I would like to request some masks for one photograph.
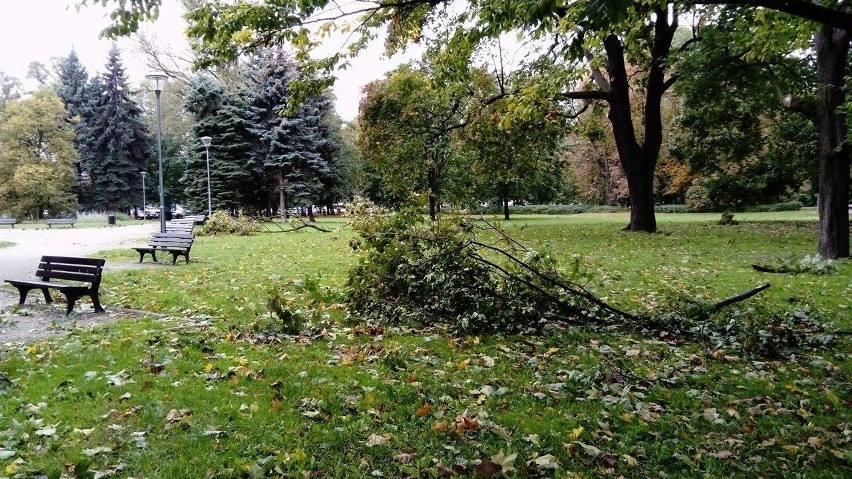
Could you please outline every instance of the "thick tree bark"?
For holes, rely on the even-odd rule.
[[[645,89],[645,102],[643,115],[644,133],[643,144],[639,144],[633,122],[630,100],[630,87],[625,65],[624,48],[619,38],[613,33],[604,39],[610,88],[608,93],[609,115],[620,160],[626,176],[631,209],[629,229],[633,231],[655,232],[657,228],[654,207],[653,177],[662,143],[662,124],[661,105],[663,96],[671,82],[665,81],[665,70],[673,36],[678,26],[677,13],[657,8],[655,12],[654,37],[651,47],[651,62]]]
[[[503,207],[504,220],[509,220],[510,218],[509,200],[508,196],[504,194],[502,199]]]
[[[820,224],[819,229],[819,253],[823,258],[832,259],[850,256],[849,238],[849,217],[847,206],[849,191],[850,159],[850,150],[847,140],[846,117],[844,113],[844,79],[849,48],[850,34],[846,31],[824,26],[814,34],[814,43],[817,54],[818,100],[821,108],[817,124],[820,142],[819,205]]]

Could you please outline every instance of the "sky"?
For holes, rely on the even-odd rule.
[[[110,22],[106,16],[109,10],[98,5],[81,8],[78,13],[73,0],[0,0],[0,63],[0,71],[21,80],[27,88],[34,88],[35,82],[26,78],[28,66],[34,60],[50,66],[53,59],[67,56],[73,48],[91,76],[103,71],[113,41],[99,38],[99,31]],[[385,73],[409,58],[397,56],[392,59],[382,59],[381,45],[374,45],[355,59],[348,70],[339,73],[334,90],[338,114],[345,120],[356,118],[362,86],[375,79],[383,77]],[[187,49],[183,34],[185,26],[178,0],[164,0],[159,19],[142,27],[145,33],[174,48]],[[122,52],[122,59],[131,84],[140,84],[148,72],[143,62],[133,50],[134,42],[132,38],[120,38],[115,42]]]

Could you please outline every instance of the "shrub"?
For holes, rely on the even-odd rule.
[[[755,205],[744,208],[746,212],[770,212],[793,211],[799,211],[804,205],[798,201],[791,201],[789,202],[778,203],[763,205]]]
[[[736,225],[740,223],[734,219],[734,214],[727,211],[722,213],[720,218],[717,224],[722,225]]]
[[[243,216],[234,217],[224,211],[219,210],[214,212],[207,220],[201,229],[198,233],[201,236],[232,235],[247,236],[259,231],[259,227],[255,222],[248,218]]]
[[[681,204],[669,204],[667,205],[659,205],[655,206],[655,213],[690,213],[693,211],[689,206]]]
[[[707,189],[703,186],[699,184],[694,184],[688,188],[685,194],[685,205],[690,208],[690,210],[697,212],[703,212],[708,210],[711,204]]]

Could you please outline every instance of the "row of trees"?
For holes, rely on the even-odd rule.
[[[672,71],[681,56],[701,51],[704,44],[726,45],[731,59],[739,58],[760,69],[778,87],[783,107],[800,113],[812,123],[819,139],[818,182],[820,217],[819,253],[829,258],[849,255],[849,221],[846,206],[849,197],[850,167],[844,92],[852,18],[845,2],[824,2],[765,0],[719,2],[651,0],[581,0],[562,2],[484,0],[473,2],[420,0],[401,2],[366,2],[350,12],[361,35],[349,53],[353,55],[381,28],[388,30],[386,44],[392,53],[413,41],[425,42],[436,52],[434,68],[443,85],[465,85],[477,55],[504,35],[522,32],[538,47],[522,68],[529,80],[511,90],[499,91],[499,96],[510,99],[512,116],[521,118],[548,104],[572,115],[593,101],[605,105],[613,140],[626,181],[631,211],[630,230],[650,232],[656,231],[654,180],[664,141],[663,106],[666,95],[681,78]],[[260,45],[287,41],[310,54],[315,23],[326,23],[319,31],[335,30],[345,12],[326,12],[326,0],[241,2],[225,5],[215,2],[200,2],[188,15],[200,67],[231,61]],[[789,62],[798,60],[809,66],[808,77],[788,76],[796,82],[787,85],[781,72]],[[679,45],[676,36],[683,18],[693,17],[693,35]],[[338,52],[335,56],[312,63],[317,68],[328,68],[346,60],[347,54]],[[156,15],[154,9],[130,9],[133,21]],[[113,32],[123,33],[134,25],[123,22]],[[703,30],[716,31],[704,38]],[[705,4],[726,5],[720,9]],[[813,53],[803,58],[802,51]]]
[[[208,76],[198,76],[188,85],[172,85],[163,95],[164,127],[165,189],[169,205],[180,201],[195,211],[205,211],[207,201],[206,152],[198,138],[211,135],[211,186],[215,208],[233,211],[240,209],[256,212],[287,211],[288,201],[294,205],[330,204],[342,195],[338,163],[340,121],[332,110],[332,98],[327,94],[311,95],[294,114],[282,115],[290,94],[290,84],[302,74],[281,49],[268,49],[257,53],[249,63],[235,72],[236,85],[226,86]],[[141,171],[156,179],[157,159],[152,140],[154,122],[151,115],[150,92],[134,92],[129,87],[117,48],[110,51],[105,72],[90,78],[74,51],[56,62],[54,80],[29,96],[21,95],[20,82],[3,75],[4,92],[0,106],[0,211],[20,217],[72,215],[78,210],[129,212],[142,203]],[[156,198],[157,181],[149,181],[149,198]]]

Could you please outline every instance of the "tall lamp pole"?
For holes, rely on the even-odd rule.
[[[208,210],[208,217],[212,216],[212,205],[211,186],[210,173],[209,152],[209,148],[212,142],[212,138],[208,136],[204,136],[200,138],[200,139],[204,146],[206,151],[206,159],[207,181]]]
[[[142,171],[144,172],[140,172],[142,178],[142,182],[143,206],[142,210],[143,215],[143,219],[147,219],[146,208],[146,190],[145,179],[147,175],[147,172]]]
[[[156,95],[157,136],[158,167],[159,183],[159,207],[160,233],[166,233],[165,216],[164,186],[163,177],[162,140],[161,110],[160,109],[160,96],[167,78],[164,74],[151,74],[146,76],[150,84]]]

